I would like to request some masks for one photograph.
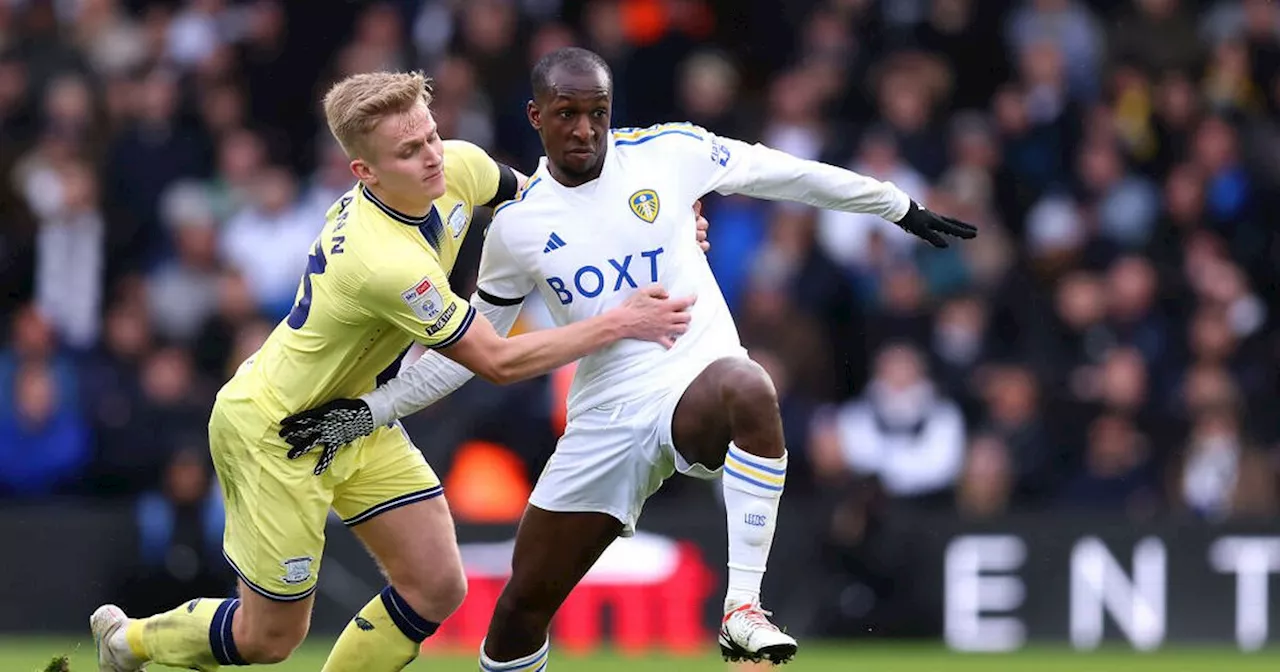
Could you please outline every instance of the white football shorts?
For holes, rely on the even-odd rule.
[[[621,536],[631,537],[645,501],[675,472],[707,480],[718,478],[721,468],[713,470],[699,464],[691,464],[675,450],[671,427],[675,410],[686,389],[705,367],[696,367],[691,376],[671,385],[625,401],[598,406],[578,413],[568,421],[565,432],[535,485],[528,502],[541,509],[557,512],[601,512],[617,518],[625,525]]]

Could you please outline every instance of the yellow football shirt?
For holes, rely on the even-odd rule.
[[[227,387],[246,394],[281,418],[337,398],[355,398],[371,390],[381,374],[388,373],[415,339],[431,348],[443,348],[460,340],[475,318],[475,310],[449,288],[448,279],[472,219],[472,208],[506,200],[515,192],[514,175],[473,144],[459,141],[444,142],[446,192],[424,218],[412,218],[385,205],[368,189],[359,184],[330,207],[322,231],[314,244],[290,314],[273,331],[259,351],[246,360]]]

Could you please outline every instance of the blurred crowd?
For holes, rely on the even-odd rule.
[[[329,204],[353,183],[345,159],[328,135],[317,105],[324,88],[347,73],[420,67],[436,79],[435,114],[444,136],[469,140],[528,173],[541,151],[524,118],[528,68],[543,52],[575,43],[603,54],[616,76],[615,127],[679,120],[891,181],[934,209],[979,225],[977,240],[936,251],[877,218],[715,195],[706,198],[714,267],[749,348],[777,382],[792,460],[788,497],[827,497],[834,503],[833,538],[856,545],[871,513],[896,504],[986,518],[1012,510],[1079,508],[1143,517],[1171,513],[1215,519],[1276,513],[1280,434],[1276,402],[1280,252],[1266,214],[1280,205],[1280,3],[1264,0],[390,0],[383,2],[286,2],[282,0],[4,0],[0,5],[0,303],[0,497],[34,499],[65,495],[136,500],[144,545],[159,556],[177,530],[203,537],[216,555],[219,510],[207,459],[206,423],[214,392],[290,308],[306,255]],[[502,389],[476,382],[408,423],[418,443],[444,475],[468,441],[510,450],[528,482],[549,454],[562,422],[563,374]],[[464,296],[474,286],[476,239],[453,279]],[[529,305],[521,329],[546,326],[546,314]]]

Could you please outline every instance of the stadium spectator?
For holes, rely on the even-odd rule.
[[[982,374],[980,393],[985,404],[977,433],[1001,444],[1012,472],[1012,486],[1014,502],[1027,507],[1040,505],[1055,495],[1065,462],[1059,440],[1044,415],[1045,395],[1032,372],[1025,367],[1005,364],[989,366]]]
[[[297,206],[297,188],[294,176],[281,167],[267,167],[255,176],[248,202],[243,209],[229,220],[220,232],[220,248],[228,266],[245,277],[259,309],[263,314],[278,318],[288,313],[295,299],[298,280],[306,266],[306,258],[321,226],[314,220],[305,219]]]
[[[965,438],[965,421],[953,401],[939,395],[930,379],[920,352],[913,347],[901,344],[890,344],[877,354],[873,378],[863,398],[839,408],[828,422],[814,430],[814,458],[819,470],[827,475],[843,470],[875,478],[891,497],[929,503],[952,488],[959,477],[964,460]]]
[[[217,234],[212,203],[204,184],[199,182],[179,182],[168,188],[162,200],[162,217],[175,244],[175,256],[164,261],[148,276],[146,292],[150,322],[162,338],[189,343],[216,308],[218,297],[218,279]]]
[[[1157,489],[1159,475],[1152,454],[1154,448],[1146,436],[1140,433],[1131,421],[1118,414],[1104,414],[1091,421],[1086,432],[1086,443],[1082,467],[1067,481],[1062,494],[1064,506],[1073,509],[1098,511],[1103,510],[1122,511],[1136,519],[1146,519],[1153,515],[1160,505]]]
[[[59,387],[59,382],[48,364],[40,361],[29,361],[21,365],[12,381],[13,406],[0,413],[0,494],[7,496],[38,497],[67,491],[76,481],[87,461],[90,453],[88,429],[70,399],[71,395]]]
[[[968,447],[964,468],[957,489],[956,507],[961,516],[970,519],[992,519],[1006,513],[1011,502],[1015,477],[1008,449],[999,438],[989,435],[977,435]]]
[[[99,330],[105,261],[106,224],[99,208],[97,179],[90,167],[82,162],[70,161],[64,164],[48,166],[28,179],[28,200],[35,206],[39,222],[36,245],[36,269],[35,290],[37,308],[49,319],[62,342],[78,350],[90,349],[96,342]]]
[[[1220,521],[1233,516],[1261,517],[1274,514],[1277,509],[1277,482],[1274,471],[1267,463],[1267,457],[1247,440],[1242,431],[1235,408],[1229,405],[1214,407],[1201,412],[1191,429],[1190,438],[1171,471],[1178,496],[1176,505],[1206,519]]]

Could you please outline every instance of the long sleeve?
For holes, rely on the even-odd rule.
[[[723,194],[740,194],[764,199],[789,201],[837,211],[874,214],[892,222],[900,221],[910,208],[910,197],[895,185],[828,164],[799,158],[761,144],[751,144],[735,139],[715,136],[704,129],[689,125],[671,141],[671,146],[682,150],[683,169],[692,184],[700,185],[696,197],[713,191]]]
[[[393,379],[360,398],[369,405],[376,427],[417,412],[454,392],[474,376],[473,372],[437,352],[428,351],[420,359],[404,369]],[[505,337],[513,327],[521,309],[520,304],[508,305],[495,305],[487,301],[478,293],[471,298],[471,305],[491,323],[499,334]]]

